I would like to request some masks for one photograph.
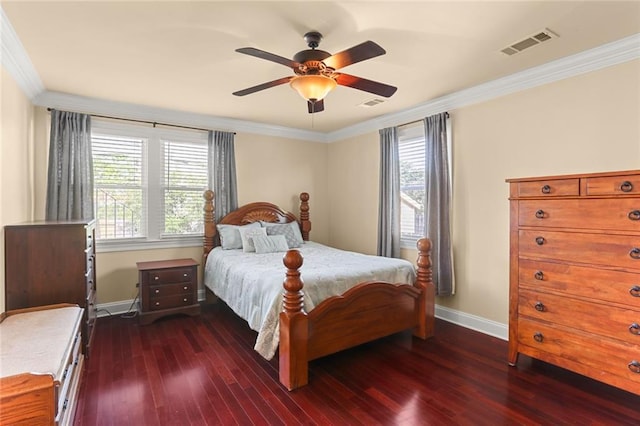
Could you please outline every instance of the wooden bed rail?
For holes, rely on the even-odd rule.
[[[283,310],[280,314],[279,371],[281,383],[291,391],[308,383],[308,361],[404,330],[413,329],[415,336],[424,339],[433,335],[435,319],[434,313],[435,289],[432,279],[430,252],[432,244],[428,238],[418,240],[417,276],[414,285],[404,284],[400,285],[378,282],[361,283],[339,296],[334,296],[324,301],[308,313],[304,310],[303,285],[299,270],[303,263],[303,257],[298,250],[289,250],[282,259],[287,270],[284,282]],[[382,319],[372,323],[371,317]]]

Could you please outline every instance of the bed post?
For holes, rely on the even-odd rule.
[[[216,226],[214,216],[214,192],[211,190],[206,190],[203,195],[205,200],[204,211],[204,242],[203,265],[205,265],[208,254],[214,247],[215,242]]]
[[[417,276],[415,286],[421,290],[421,295],[416,301],[416,310],[419,316],[418,321],[418,325],[414,331],[414,336],[425,339],[434,335],[435,321],[435,314],[434,310],[435,300],[435,287],[432,280],[432,265],[430,256],[431,242],[428,238],[423,238],[417,241],[418,254],[417,261]]]
[[[309,219],[309,206],[308,202],[309,198],[309,194],[303,191],[300,195],[301,204],[300,202],[300,221],[302,236],[304,241],[309,241],[309,233],[311,229],[311,223]]]
[[[308,361],[307,356],[308,322],[307,314],[304,310],[304,303],[302,290],[303,286],[299,271],[304,259],[298,250],[289,250],[283,258],[283,262],[287,269],[284,283],[283,310],[280,314],[279,366],[279,376],[281,382],[289,391],[308,384]]]

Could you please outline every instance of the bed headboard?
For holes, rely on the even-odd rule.
[[[295,215],[280,208],[272,203],[264,202],[255,202],[242,206],[223,217],[219,222],[220,224],[243,225],[258,221],[263,221],[277,223],[287,223],[295,221],[299,223],[303,239],[306,241],[309,239],[309,233],[311,229],[311,223],[309,219],[309,194],[305,192],[300,194],[300,220],[297,219]],[[214,202],[214,192],[208,189],[204,194],[205,203],[204,210],[204,261],[210,251],[219,244],[214,216],[215,209]]]

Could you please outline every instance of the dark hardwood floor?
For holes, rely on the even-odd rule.
[[[162,319],[149,326],[139,326],[135,318],[108,317],[97,320],[95,341],[85,367],[75,425],[216,425],[239,424],[278,425],[307,424],[340,425],[354,424],[411,425],[415,424],[508,425],[613,425],[640,424],[640,397],[521,355],[517,369],[506,364],[507,342],[442,321],[437,322],[436,337],[426,341],[414,339],[406,332],[311,362],[309,386],[288,393],[278,382],[277,359],[267,362],[252,349],[256,334],[223,304],[203,306],[202,315],[198,317],[179,316]]]

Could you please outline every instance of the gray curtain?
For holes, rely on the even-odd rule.
[[[209,131],[208,140],[208,149],[209,155],[208,159],[209,169],[214,171],[209,175],[213,177],[213,182],[209,183],[214,192],[215,218],[216,222],[230,212],[238,208],[237,193],[236,166],[235,160],[234,137],[236,135],[232,132],[214,131]]]
[[[398,136],[396,126],[380,130],[380,166],[378,238],[377,255],[382,256],[400,258],[400,181]]]
[[[448,147],[447,123],[448,113],[440,113],[424,119],[425,137],[425,224],[426,236],[431,239],[432,245],[433,279],[436,289],[436,294],[440,296],[449,296],[455,293],[454,280],[451,228],[451,168]]]
[[[51,125],[49,155],[46,207],[46,220],[90,220],[94,218],[93,185],[93,167],[91,145],[91,115],[52,110],[51,115]]]

